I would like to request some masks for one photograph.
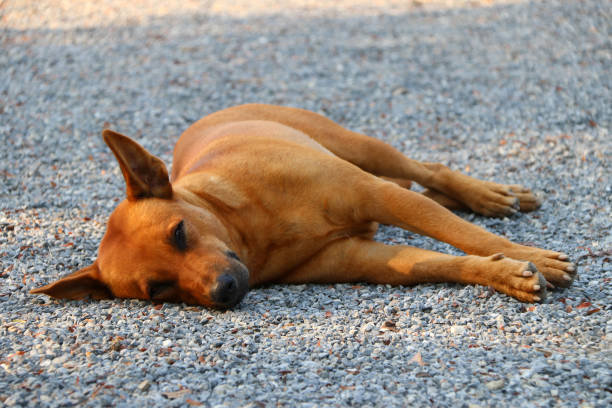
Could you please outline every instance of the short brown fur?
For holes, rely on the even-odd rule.
[[[446,208],[464,209],[488,216],[508,216],[518,212],[538,209],[540,201],[531,191],[519,185],[505,185],[475,179],[438,164],[413,161],[380,140],[347,130],[325,117],[301,109],[255,104],[229,108],[200,119],[183,133],[175,147],[171,177],[162,162],[126,136],[107,130],[102,135],[119,162],[127,185],[126,198],[112,214],[95,263],[62,279],[32,291],[60,298],[78,299],[89,295],[95,298],[119,297],[183,302],[223,308],[237,304],[249,288],[268,283],[308,283],[363,282],[411,285],[427,282],[452,282],[487,285],[527,303],[542,300],[547,287],[570,285],[576,270],[565,254],[516,244],[461,219]],[[402,245],[387,245],[371,240],[379,223],[390,224],[449,243],[465,252],[467,256],[454,256]],[[423,195],[409,190],[412,180],[427,188]]]

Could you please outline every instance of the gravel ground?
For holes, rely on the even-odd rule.
[[[527,2],[451,2],[363,0],[328,2],[322,0],[244,1],[34,1],[0,0],[0,198],[0,405],[227,406],[554,406],[607,407],[612,403],[612,262],[611,156],[612,80],[611,3],[606,0]],[[27,294],[29,290],[94,260],[106,219],[125,189],[119,170],[99,134],[106,125],[134,137],[169,163],[174,142],[188,125],[206,113],[248,101],[298,106],[321,112],[351,128],[382,138],[416,159],[442,162],[482,178],[526,184],[547,197],[540,211],[497,220],[462,213],[463,217],[511,239],[565,252],[579,265],[579,280],[568,290],[552,292],[544,304],[526,305],[483,287],[442,284],[413,287],[330,285],[273,286],[252,291],[234,311],[218,312],[182,305],[155,306],[147,302],[125,300],[64,302]],[[457,253],[450,246],[385,226],[378,239]]]

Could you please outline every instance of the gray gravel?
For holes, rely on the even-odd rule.
[[[204,1],[38,1],[0,0],[0,198],[0,405],[232,406],[535,406],[606,407],[612,405],[611,230],[612,6],[608,0],[525,2],[416,2],[383,0],[222,2]],[[169,163],[173,144],[183,129],[206,113],[245,102],[263,102],[297,106],[321,112],[349,127],[384,139],[416,159],[441,162],[482,178],[527,184],[547,197],[540,211],[497,221],[462,213],[467,219],[514,240],[566,252],[579,266],[580,279],[568,290],[554,292],[544,304],[526,305],[482,287],[441,284],[410,288],[368,285],[276,286],[253,290],[234,311],[218,312],[180,305],[157,307],[142,301],[64,302],[28,295],[28,290],[88,263],[94,258],[108,215],[125,189],[117,165],[99,135],[105,124],[134,137]],[[377,236],[382,240],[457,253],[448,246],[387,226]]]

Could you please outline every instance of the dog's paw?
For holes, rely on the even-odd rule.
[[[528,212],[533,211],[540,207],[542,200],[540,196],[532,192],[531,190],[520,185],[501,185],[503,193],[509,195],[514,195],[518,200],[518,209],[522,212]]]
[[[506,294],[524,302],[539,302],[546,298],[547,281],[532,262],[517,261],[506,257],[500,253],[491,256],[487,258],[490,263],[489,267],[491,272],[489,285],[498,291]]]
[[[509,185],[476,179],[459,172],[446,173],[446,183],[447,189],[446,194],[459,201],[476,213],[492,217],[499,217],[510,216],[520,211],[525,212],[537,209],[541,203],[541,199],[529,189],[517,184]]]
[[[520,211],[523,212],[532,211],[538,208],[541,204],[541,199],[529,189],[519,185],[507,185],[482,181],[475,189],[466,200],[466,204],[475,212],[486,216],[495,217],[499,217],[510,216]]]
[[[504,252],[513,258],[533,262],[539,271],[544,277],[549,284],[549,287],[569,287],[577,275],[577,268],[569,259],[567,255],[563,253],[524,246],[520,245],[516,245],[514,249]]]
[[[540,258],[539,262],[540,266],[538,268],[542,273],[546,279],[552,286],[565,287],[569,287],[577,275],[577,268],[573,263],[569,262],[569,258],[566,254],[550,251],[549,254]]]

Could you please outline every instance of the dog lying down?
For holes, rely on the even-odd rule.
[[[486,216],[499,217],[537,209],[541,202],[524,186],[498,184],[469,177],[439,164],[413,161],[382,141],[348,130],[320,115],[300,109],[257,104],[228,108],[200,119],[182,134],[174,149],[173,166],[170,178],[164,163],[128,137],[106,129],[102,136],[116,157],[127,185],[126,198],[111,214],[96,262],[55,282],[31,291],[59,298],[127,298],[150,299],[156,302],[182,302],[217,308],[229,308],[240,302],[250,288],[269,283],[325,283],[364,282],[399,285],[439,282],[488,285],[525,303],[543,300],[547,287],[569,286],[577,271],[566,254],[512,243],[454,215],[449,209],[467,209]],[[379,223],[390,224],[449,243],[465,252],[466,256],[454,256],[404,245],[387,245],[372,240]],[[421,194],[409,190],[412,180],[428,189]]]

